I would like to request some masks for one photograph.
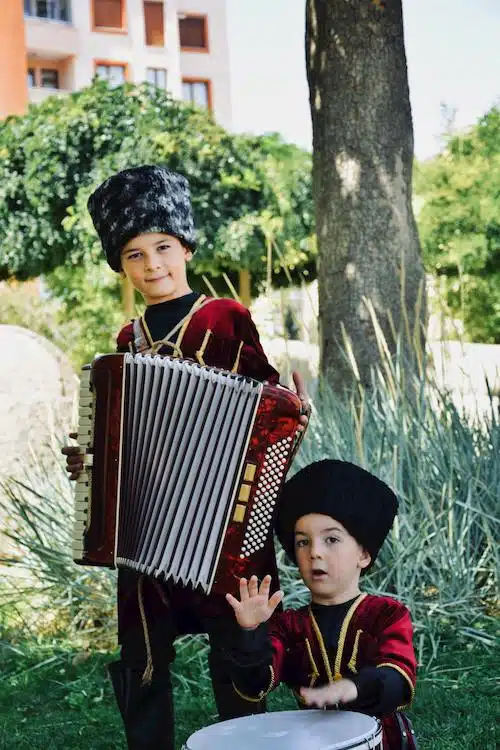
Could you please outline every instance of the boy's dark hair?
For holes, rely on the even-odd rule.
[[[351,463],[337,460],[327,459],[310,464],[302,469],[286,482],[280,496],[275,528],[279,540],[291,560],[296,563],[295,550],[295,524],[302,516],[312,513],[328,515],[340,522],[345,528],[371,556],[370,568],[374,562],[383,543],[392,526],[398,507],[397,495],[382,481],[366,470]]]
[[[87,206],[97,232],[99,236],[109,264],[116,272],[121,270],[121,252],[128,241],[139,234],[156,232],[173,235],[192,251],[196,250],[196,240],[189,184],[185,177],[160,166],[146,165],[128,169],[113,175],[98,187],[88,200]]]

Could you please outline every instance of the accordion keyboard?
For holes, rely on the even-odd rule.
[[[91,476],[92,466],[92,455],[87,452],[92,449],[93,443],[94,415],[94,401],[90,383],[90,368],[82,370],[80,380],[79,407],[78,445],[84,454],[84,468],[76,482],[74,511],[73,540],[72,550],[74,559],[78,560],[83,557],[84,543],[84,534],[89,524]]]

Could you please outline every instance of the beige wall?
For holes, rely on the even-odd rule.
[[[230,89],[226,2],[222,0],[177,0],[177,9],[179,13],[208,14],[208,30],[209,52],[180,52],[181,77],[192,78],[205,78],[211,80],[212,98],[212,105],[218,122],[226,128],[230,128],[232,119]]]
[[[55,92],[50,89],[33,88],[28,91],[26,79],[27,55],[32,66],[50,60],[60,71],[61,93],[88,86],[95,73],[96,61],[127,64],[128,81],[138,83],[147,80],[147,67],[164,68],[167,72],[167,89],[177,98],[182,97],[182,77],[211,80],[211,103],[217,121],[228,129],[231,125],[231,110],[229,76],[229,60],[226,21],[226,0],[159,0],[164,5],[165,35],[165,46],[161,48],[146,46],[143,10],[143,0],[126,0],[127,33],[94,32],[92,28],[91,0],[72,0],[72,23],[63,23],[28,17],[23,20],[22,3],[18,0],[0,0],[0,54],[6,57],[4,65],[0,65],[0,115],[25,110],[28,99],[37,103]],[[194,13],[208,16],[209,53],[180,52],[177,13]]]

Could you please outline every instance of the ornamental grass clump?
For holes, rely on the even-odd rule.
[[[404,375],[404,370],[387,359],[374,373],[370,389],[358,384],[350,394],[334,394],[325,385],[317,390],[310,426],[292,471],[310,462],[328,457],[354,461],[378,475],[396,490],[401,500],[398,518],[373,570],[363,579],[364,588],[401,599],[411,607],[420,662],[430,664],[439,642],[449,634],[490,644],[492,619],[497,603],[499,550],[500,426],[493,398],[490,413],[474,419],[458,410],[449,394],[440,391],[431,378]],[[71,555],[72,488],[60,459],[51,470],[35,464],[26,468],[25,478],[8,481],[3,488],[2,512],[8,519],[6,532],[12,551],[1,559],[7,573],[0,588],[0,609],[11,633],[13,628],[31,629],[32,633],[62,635],[96,648],[115,647],[115,571],[74,565]],[[279,551],[280,575],[286,595],[286,606],[297,606],[308,599],[295,567]],[[197,641],[193,654],[204,648],[204,642]]]

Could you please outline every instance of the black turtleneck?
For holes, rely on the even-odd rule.
[[[192,307],[196,301],[201,295],[197,292],[192,292],[174,299],[147,306],[144,316],[145,320],[153,341],[157,341],[163,338],[184,318],[188,315]],[[175,335],[175,341],[177,339],[178,330]]]

